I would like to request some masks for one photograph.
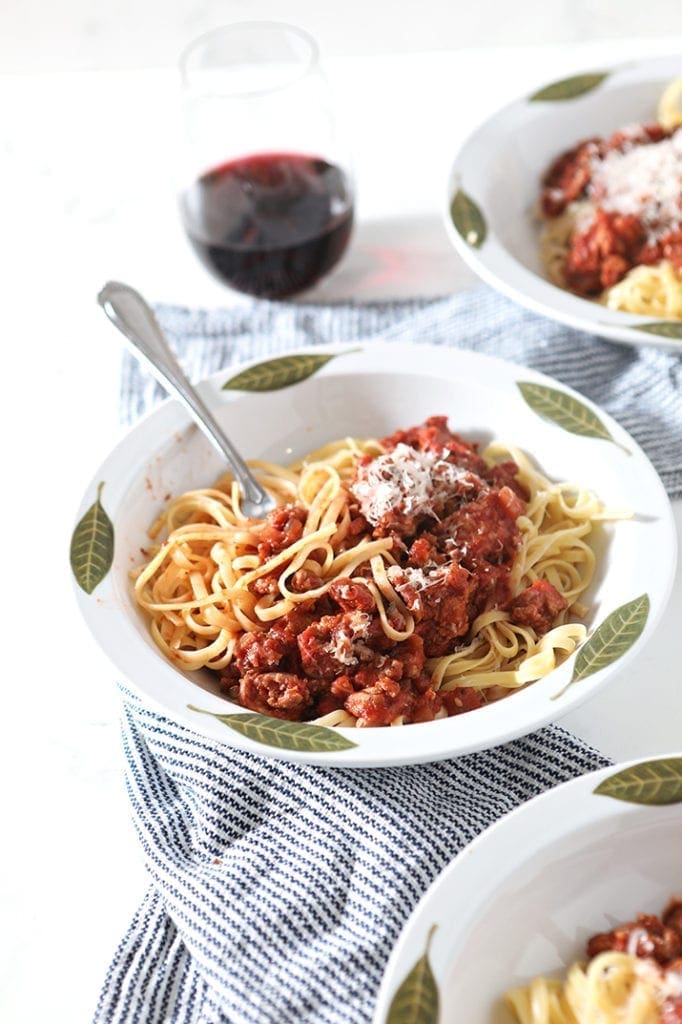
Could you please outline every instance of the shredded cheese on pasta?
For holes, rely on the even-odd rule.
[[[541,258],[549,279],[562,288],[568,288],[563,271],[572,233],[585,231],[596,207],[624,214],[637,214],[651,242],[682,223],[682,131],[668,138],[656,143],[640,145],[624,151],[613,151],[595,164],[587,198],[572,202],[561,215],[544,221],[541,234]],[[682,319],[682,276],[667,259],[656,264],[635,266],[615,285],[605,290],[597,300],[611,309],[659,318]],[[682,126],[682,77],[671,82],[660,97],[656,119],[667,132]]]

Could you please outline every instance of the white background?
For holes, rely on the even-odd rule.
[[[90,1021],[109,959],[146,887],[144,869],[129,818],[123,778],[114,672],[90,639],[75,610],[68,567],[68,544],[80,496],[95,469],[117,438],[118,339],[95,304],[95,294],[107,278],[127,279],[151,299],[213,305],[242,301],[211,281],[197,264],[179,228],[175,202],[175,172],[180,131],[175,60],[182,47],[198,32],[233,19],[272,17],[299,23],[319,36],[342,116],[352,133],[358,188],[358,230],[344,265],[310,298],[446,293],[473,281],[448,244],[440,217],[447,169],[459,142],[477,122],[516,94],[575,70],[645,53],[682,52],[682,6],[678,0],[559,0],[396,3],[310,0],[292,2],[153,0],[3,0],[0,12],[0,187],[1,333],[5,363],[2,394],[4,484],[2,506],[3,691],[2,714],[2,948],[0,952],[0,1019],[11,1023]],[[679,748],[682,721],[677,693],[682,586],[678,573],[674,600],[654,642],[619,678],[617,700],[608,692],[563,723],[619,759]]]
[[[675,0],[498,0],[403,0],[402,4],[383,0],[191,0],[30,0],[3,0],[0,45],[0,68],[11,71],[130,69],[173,66],[181,49],[199,33],[232,21],[259,19],[285,20],[303,26],[317,37],[327,57],[439,51],[457,52],[473,47],[568,44],[607,40],[669,38],[682,31],[682,6]],[[507,69],[498,77],[503,91],[505,78],[511,82]]]

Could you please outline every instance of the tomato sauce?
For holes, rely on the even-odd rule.
[[[639,914],[635,921],[625,923],[608,932],[596,934],[589,939],[586,949],[587,956],[591,959],[603,952],[614,951],[626,953],[651,962],[661,968],[662,973],[671,972],[678,977],[682,989],[682,899],[672,899],[659,919],[656,915]],[[682,1019],[682,993],[669,996],[662,1002],[660,1024],[678,1024]]]
[[[646,216],[630,209],[604,208],[600,205],[599,187],[595,187],[595,174],[602,161],[611,154],[627,154],[640,147],[664,142],[673,135],[657,124],[647,124],[616,132],[608,138],[589,138],[563,153],[551,164],[544,177],[541,204],[544,215],[551,220],[563,213],[569,203],[586,198],[591,199],[595,207],[594,214],[585,225],[577,225],[570,238],[563,273],[567,287],[581,296],[595,296],[616,284],[635,266],[659,264],[664,259],[670,261],[676,270],[682,270],[682,229],[679,223],[679,204],[674,214],[654,225],[653,232]],[[656,196],[648,195],[649,185],[643,189],[642,199],[655,204]]]
[[[321,586],[315,571],[301,570],[290,579],[290,588],[304,597],[293,610],[260,631],[245,633],[238,641],[233,661],[221,677],[221,686],[249,709],[288,720],[309,720],[343,708],[362,726],[384,726],[400,717],[407,722],[429,721],[444,711],[448,716],[476,709],[483,701],[479,691],[464,687],[442,695],[435,690],[425,661],[454,652],[467,639],[473,620],[483,611],[494,607],[510,609],[512,620],[544,634],[567,603],[550,584],[534,584],[514,599],[510,586],[511,568],[521,540],[516,520],[526,509],[526,496],[515,478],[517,467],[512,461],[490,468],[474,447],[449,430],[446,417],[434,416],[418,427],[396,432],[382,441],[385,455],[360,459],[350,491],[348,545],[353,546],[359,538],[389,537],[396,564],[388,569],[388,579],[415,622],[413,635],[397,643],[383,629],[374,597],[367,584],[372,572],[365,563],[349,578],[336,579],[322,597],[305,601],[305,593]],[[301,537],[306,511],[291,504],[270,512],[259,551],[261,565]],[[276,592],[278,577],[274,572],[255,581],[250,587],[256,596]],[[396,603],[387,605],[388,622],[398,631],[405,630],[404,614]]]

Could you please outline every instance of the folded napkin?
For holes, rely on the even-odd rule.
[[[556,725],[498,748],[431,765],[359,770],[289,764],[217,745],[151,710],[131,692],[121,687],[128,791],[150,878],[150,889],[113,958],[94,1018],[96,1022],[160,1024],[369,1024],[386,961],[411,910],[437,875],[479,832],[518,804],[563,781],[608,763],[601,755]],[[682,408],[678,397],[682,363],[678,356],[651,348],[634,349],[591,338],[528,313],[484,288],[442,300],[330,306],[257,302],[231,310],[199,311],[160,306],[158,316],[190,376],[199,377],[241,359],[276,355],[302,346],[373,338],[424,341],[485,352],[540,369],[578,389],[614,415],[646,449],[672,495],[682,494]],[[130,423],[164,396],[156,384],[126,355],[122,375],[122,416]]]

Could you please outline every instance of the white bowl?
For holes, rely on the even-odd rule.
[[[638,912],[660,914],[672,894],[682,895],[682,816],[680,802],[663,806],[633,804],[595,793],[596,786],[637,763],[633,762],[593,772],[554,788],[500,819],[469,845],[438,877],[412,913],[390,958],[377,1001],[374,1024],[391,1024],[390,1006],[395,995],[417,960],[424,954],[431,931],[428,958],[440,999],[441,1021],[458,1020],[473,1024],[511,1024],[513,1017],[501,1002],[506,990],[528,984],[536,976],[564,978],[569,965],[584,958],[585,941],[593,934],[613,928],[616,923],[633,920]],[[682,757],[669,755],[678,761],[678,801],[682,799]],[[432,1024],[427,1016],[419,1017],[420,1024]]]
[[[527,308],[584,331],[629,344],[681,349],[682,323],[662,320],[656,329],[674,333],[675,338],[642,330],[653,318],[609,309],[558,287],[547,279],[540,257],[539,226],[534,212],[540,193],[542,176],[554,158],[580,141],[594,135],[605,136],[628,124],[655,121],[658,100],[666,84],[682,74],[682,57],[678,56],[590,69],[607,76],[587,91],[571,99],[539,100],[528,95],[508,105],[486,121],[465,141],[454,161],[448,181],[445,216],[446,229],[459,254],[484,281]],[[454,225],[451,203],[459,189],[476,206],[487,228],[485,240],[463,227],[464,236]]]
[[[146,701],[174,719],[215,740],[273,756],[313,763],[366,766],[432,761],[488,747],[529,732],[569,711],[603,686],[648,639],[667,601],[674,573],[676,542],[670,505],[659,478],[643,452],[616,422],[566,387],[534,371],[474,353],[424,345],[372,342],[359,348],[306,350],[338,355],[302,382],[265,394],[221,389],[234,370],[217,373],[200,387],[206,401],[244,455],[287,463],[337,436],[384,436],[399,427],[420,423],[430,414],[448,414],[452,429],[473,440],[504,439],[530,453],[549,478],[578,481],[597,492],[607,506],[634,510],[633,520],[605,526],[598,543],[599,568],[586,598],[590,608],[588,626],[594,628],[624,603],[648,594],[650,610],[641,635],[620,659],[568,687],[573,667],[573,657],[545,678],[502,700],[464,715],[398,729],[376,728],[334,731],[348,742],[348,749],[326,751],[291,733],[304,727],[292,723],[289,739],[302,749],[283,749],[256,741],[188,705],[223,714],[246,714],[221,696],[211,673],[182,673],[161,655],[133,598],[128,574],[148,542],[146,531],[172,494],[211,484],[225,468],[207,441],[176,402],[166,402],[131,430],[96,473],[82,500],[78,518],[91,510],[102,482],[100,501],[114,535],[113,564],[89,594],[76,585],[77,598],[90,630],[116,667]],[[580,437],[539,416],[523,399],[518,383],[524,381],[559,389],[596,414],[611,438]]]

